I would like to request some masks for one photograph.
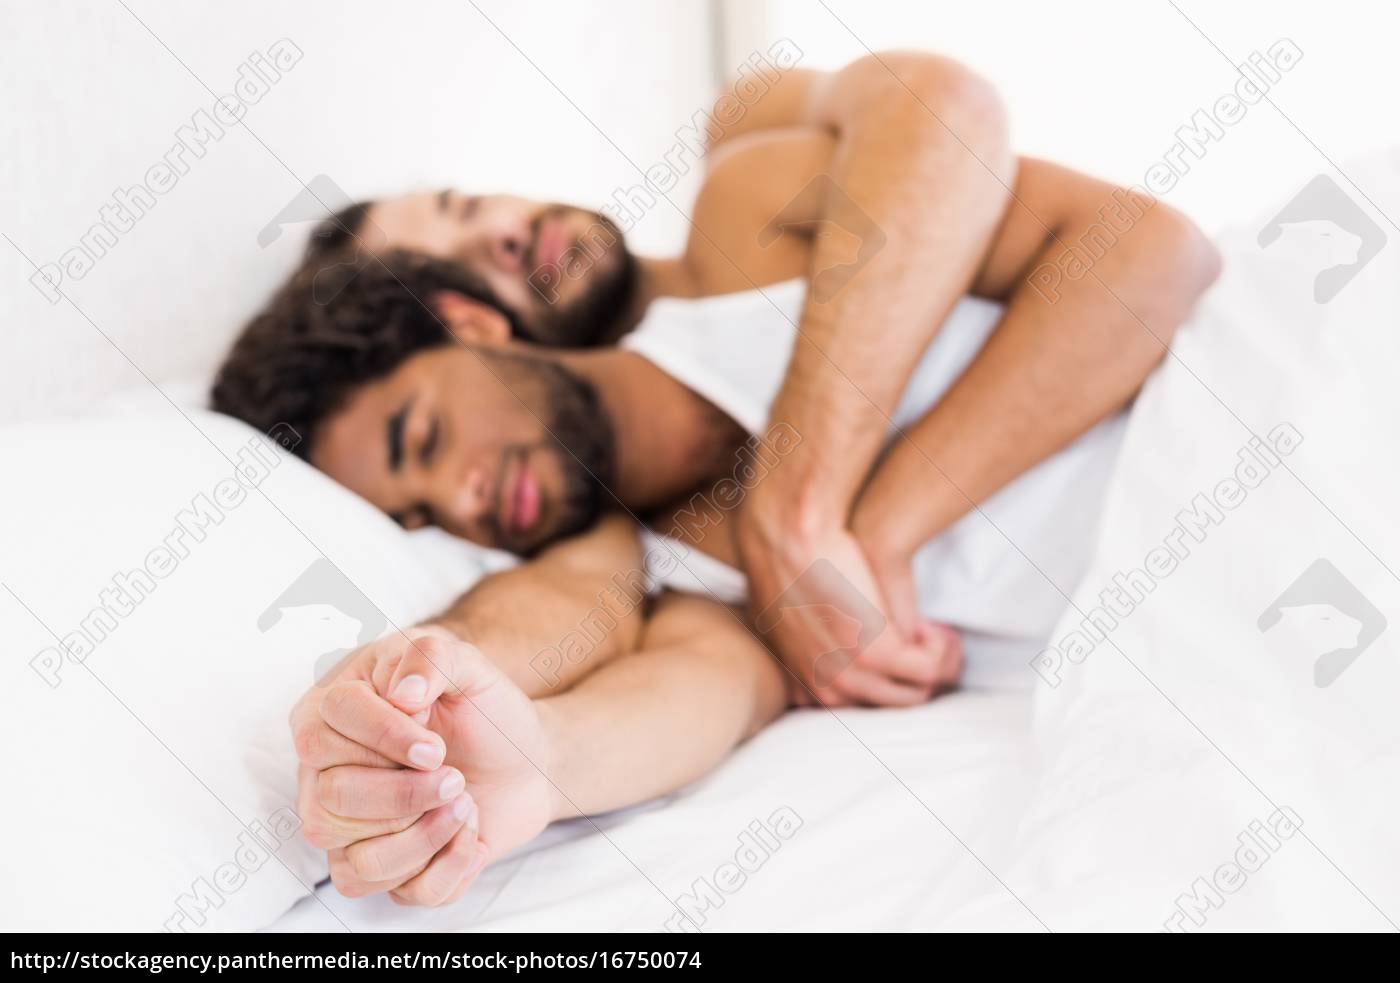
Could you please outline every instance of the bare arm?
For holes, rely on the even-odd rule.
[[[1129,217],[1126,232],[1114,187],[1040,161],[1022,161],[1011,207],[994,98],[957,66],[934,59],[886,55],[809,84],[807,122],[821,124],[837,136],[824,212],[798,194],[787,207],[794,226],[829,213],[847,229],[884,239],[884,246],[822,302],[821,277],[840,261],[839,238],[815,239],[811,263],[815,281],[787,379],[771,414],[804,436],[796,454],[750,496],[738,527],[737,544],[751,578],[756,612],[797,581],[816,558],[835,561],[857,593],[879,602],[905,637],[921,629],[907,566],[911,553],[980,501],[1121,407],[1135,393],[1215,270],[1214,252],[1189,222],[1163,205]],[[876,465],[889,414],[914,365],[958,297],[969,292],[1003,301],[1009,308],[991,340],[948,396]],[[1085,234],[1102,238],[1106,210],[1118,222],[1113,244],[1089,276],[1067,277],[1056,261]],[[848,678],[847,697],[874,702],[908,701],[912,692],[881,687],[868,675]],[[807,664],[799,648],[818,645],[816,635],[800,636],[801,619],[772,639],[798,670]],[[917,113],[870,109],[871,93],[893,84],[885,99],[915,104]],[[890,663],[893,632],[876,640],[872,661]],[[912,143],[902,154],[887,142],[896,134]],[[929,144],[921,150],[913,136],[922,129]]]
[[[354,713],[352,696],[327,702],[319,723],[355,742],[326,757],[335,742],[322,738],[322,761],[304,763],[302,814],[311,842],[330,849],[331,874],[339,890],[351,896],[388,891],[407,903],[435,904],[461,896],[483,866],[532,838],[552,820],[614,809],[672,791],[715,767],[734,746],[775,717],[784,705],[783,674],[761,644],[724,607],[705,599],[671,596],[661,601],[637,653],[618,658],[563,694],[532,702],[478,649],[446,636],[419,639],[416,647],[392,643],[365,667],[376,692],[393,700],[389,715],[371,722]],[[394,769],[357,764],[367,753],[411,765],[402,749],[424,738],[439,741],[444,749],[443,767]],[[405,678],[429,679],[428,689],[407,702],[394,696]]]
[[[1005,113],[993,88],[956,63],[931,55],[893,53],[860,60],[813,87],[808,108],[810,120],[835,132],[837,139],[826,180],[817,188],[825,197],[822,218],[860,239],[858,249],[871,251],[862,265],[821,282],[850,261],[850,239],[840,234],[817,237],[812,252],[813,287],[800,322],[801,334],[770,419],[791,424],[805,437],[794,461],[784,462],[786,491],[796,491],[797,521],[815,524],[843,520],[879,450],[892,411],[917,360],[959,298],[970,289],[1007,205],[1015,165],[1007,141]]]
[[[992,88],[955,63],[933,56],[896,54],[862,59],[813,89],[809,106],[811,121],[837,134],[830,167],[792,199],[793,212],[820,209],[820,218],[843,234],[815,237],[811,258],[812,282],[788,372],[769,417],[801,434],[801,444],[748,496],[735,531],[756,614],[765,625],[764,611],[800,590],[802,603],[771,623],[770,641],[794,669],[815,686],[815,662],[836,644],[819,619],[801,613],[836,608],[859,623],[870,605],[886,606],[879,584],[848,528],[855,499],[878,455],[891,414],[914,366],[953,306],[971,288],[1006,209],[1015,164],[1007,146],[1004,113]],[[887,613],[880,634],[856,653],[821,698],[829,702],[911,703],[927,697],[931,672],[907,670],[936,659],[927,630]],[[808,591],[819,559],[842,574]]]
[[[576,680],[636,646],[642,626],[645,602],[641,552],[633,523],[624,516],[606,516],[592,530],[554,546],[519,566],[484,578],[445,612],[430,622],[481,648],[524,693],[533,697],[568,688]]]
[[[740,623],[737,614],[708,599],[668,594],[646,626],[638,651],[616,661],[565,692],[536,704],[558,752],[550,773],[556,789],[553,819],[602,812],[666,794],[710,772],[735,746],[774,719],[785,706],[786,676],[763,645]]]
[[[941,401],[889,451],[861,495],[852,518],[853,527],[878,565],[906,564],[913,552],[1009,481],[1046,458],[1125,405],[1139,389],[1199,296],[1215,277],[1219,261],[1212,246],[1186,218],[1165,205],[1130,199],[1121,189],[1043,161],[1026,160],[1019,170],[1014,203],[973,291],[1008,304],[1005,316],[979,355]],[[1072,278],[1061,273],[1065,251],[1087,236],[1103,251],[1089,273]]]

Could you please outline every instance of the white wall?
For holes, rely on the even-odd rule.
[[[1176,130],[1235,83],[1232,69],[1169,3],[1074,0],[1053,4],[1023,0],[826,0],[859,41],[815,0],[714,0],[725,12],[721,46],[710,0],[476,1],[525,54],[516,50],[466,1],[247,0],[229,8],[177,0],[126,0],[162,41],[218,94],[232,88],[244,59],[285,37],[305,55],[162,199],[83,279],[63,286],[93,324],[66,303],[51,305],[27,283],[33,269],[8,242],[0,241],[0,421],[73,411],[119,388],[143,384],[140,374],[97,333],[106,332],[142,371],[161,381],[207,374],[240,324],[290,266],[303,234],[298,229],[262,251],[256,233],[308,179],[326,173],[353,197],[449,183],[599,204],[638,178],[631,165],[658,162],[696,111],[709,105],[721,73],[784,34],[800,45],[806,65],[835,68],[871,48],[918,47],[953,53],[995,79],[1011,106],[1017,146],[1116,180],[1136,183],[1174,140]],[[117,2],[0,0],[0,229],[35,262],[52,262],[81,239],[116,188],[139,183],[175,142],[175,130],[214,100]],[[1356,0],[1219,3],[1181,0],[1183,9],[1234,59],[1290,36],[1305,58],[1269,95],[1335,159],[1395,137],[1395,85],[1390,70],[1397,6]],[[1269,106],[1257,106],[1165,197],[1212,228],[1302,184],[1323,163],[1315,150]],[[632,234],[644,249],[679,244],[686,225],[675,209],[661,202]],[[696,189],[694,172],[671,197],[685,207]],[[577,104],[577,110],[530,65],[527,56]]]
[[[1238,78],[1227,60],[1166,0],[921,0],[767,0],[765,21],[744,0],[729,0],[750,33],[728,31],[730,45],[752,48],[758,38],[788,36],[803,49],[809,66],[834,68],[875,49],[920,48],[950,54],[990,77],[1003,91],[1011,112],[1016,147],[1022,153],[1047,157],[1119,182],[1141,182],[1147,168],[1162,156],[1194,113],[1230,91]],[[1236,62],[1282,38],[1291,38],[1304,52],[1303,59],[1268,94],[1334,160],[1398,140],[1394,51],[1400,32],[1400,5],[1369,0],[1175,0],[1182,11]],[[1315,149],[1268,104],[1254,106],[1163,198],[1213,228],[1257,210],[1259,203],[1295,190],[1326,164]]]
[[[12,245],[0,240],[0,421],[70,412],[122,387],[145,385],[139,373],[97,333],[105,331],[142,371],[161,381],[208,374],[236,330],[293,262],[305,233],[296,228],[264,251],[255,242],[260,228],[313,176],[326,173],[352,197],[451,184],[602,204],[616,187],[639,180],[624,154],[643,166],[661,157],[679,127],[713,98],[712,12],[708,0],[610,0],[605,4],[477,0],[480,7],[522,51],[517,51],[465,0],[417,0],[409,3],[249,0],[229,6],[166,0],[125,0],[160,39],[159,43],[117,2],[0,0],[0,229],[37,264],[56,260],[86,233],[116,189],[140,183],[176,141],[175,130],[215,100],[164,48],[163,43],[218,95],[233,88],[244,60],[282,38],[292,39],[304,56],[206,152],[83,278],[62,285],[92,324],[68,303],[49,304],[27,281],[34,271]],[[639,224],[632,238],[652,248],[681,242],[685,221],[664,203]],[[694,190],[694,174],[672,196],[686,206]],[[539,75],[531,60],[568,95],[576,109]],[[579,110],[621,148],[612,147]]]

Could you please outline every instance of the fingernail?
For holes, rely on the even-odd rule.
[[[485,844],[478,840],[477,845],[477,854],[463,876],[468,878],[473,876],[482,869],[487,859]]]
[[[476,808],[476,804],[471,796],[463,794],[453,802],[453,811],[454,815],[459,821],[463,821],[467,820],[468,816],[474,813]]]
[[[442,780],[439,789],[439,799],[444,802],[449,801],[465,790],[465,782],[463,777],[459,772],[454,772]]]
[[[419,675],[410,675],[403,678],[393,690],[392,699],[401,704],[415,705],[422,702],[426,697],[428,689],[427,679]]]
[[[438,767],[442,762],[444,755],[443,750],[434,744],[426,743],[416,743],[411,746],[408,752],[409,761],[416,766],[429,769]]]

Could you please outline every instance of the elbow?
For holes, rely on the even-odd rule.
[[[1165,260],[1175,281],[1179,283],[1192,304],[1219,278],[1222,266],[1221,256],[1216,246],[1194,222],[1176,210],[1163,209],[1158,221],[1164,227],[1160,233]]]
[[[1160,203],[1148,213],[1151,218],[1134,231],[1146,247],[1141,274],[1149,278],[1151,291],[1157,301],[1147,308],[1153,312],[1153,333],[1163,345],[1170,344],[1179,329],[1188,319],[1200,298],[1218,278],[1222,264],[1219,250],[1194,222],[1181,213]],[[1165,348],[1155,345],[1154,364],[1165,356]]]

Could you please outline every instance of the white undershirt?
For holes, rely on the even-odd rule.
[[[917,552],[913,567],[925,616],[968,629],[1009,636],[1046,636],[1088,563],[1100,507],[1125,424],[1121,415],[1098,426],[1073,444],[1019,477]],[[694,300],[663,298],[653,302],[639,326],[621,344],[643,356],[757,435],[766,431],[769,411],[782,383],[792,351],[806,293],[806,281],[794,280],[761,289]],[[972,362],[1003,315],[999,304],[969,297],[959,302],[916,367],[892,418],[891,436],[922,418]],[[743,602],[745,590],[743,574],[695,550],[651,533],[645,553],[666,556],[671,569],[657,581],[671,588],[711,594],[729,603]],[[931,464],[929,486],[942,482]]]

